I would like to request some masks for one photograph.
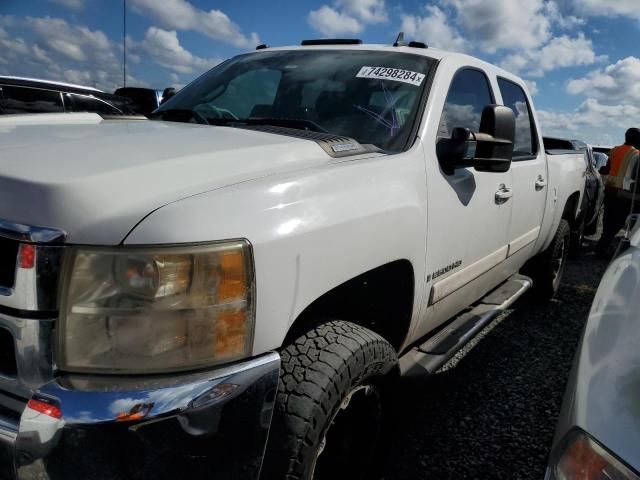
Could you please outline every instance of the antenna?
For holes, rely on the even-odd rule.
[[[393,45],[394,47],[405,46],[408,44],[404,41],[404,32],[399,32],[399,34],[398,34],[395,42]]]
[[[126,10],[127,12],[126,4],[126,0],[123,0],[123,87],[126,87],[126,55],[127,51],[126,42]]]

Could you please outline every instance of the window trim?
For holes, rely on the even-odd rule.
[[[489,75],[486,71],[479,67],[473,66],[462,66],[457,69],[452,76],[447,93],[445,97],[445,101],[438,122],[438,131],[440,126],[449,95],[451,91],[453,84],[456,78],[462,71],[471,70],[476,71],[484,75],[489,91],[491,103],[484,106],[492,105],[496,103],[496,99],[490,79]],[[450,138],[448,137],[443,137],[436,134],[436,141],[443,138]]]
[[[66,102],[64,102],[65,107],[65,111],[74,112],[83,112],[83,110],[75,110],[74,100],[74,96],[82,97],[91,99],[103,104],[107,105],[110,109],[115,110],[115,112],[103,113],[101,114],[110,115],[115,115],[124,114],[124,112],[112,104],[91,94],[85,94],[70,92],[60,92],[60,93],[65,101],[67,99],[64,97],[69,97],[69,110],[66,109]],[[94,113],[100,113],[99,111]]]
[[[538,158],[541,150],[540,147],[539,134],[529,99],[525,90],[522,85],[519,84],[514,81],[499,75],[497,75],[496,80],[502,99],[503,106],[505,106],[504,98],[500,84],[501,80],[516,86],[521,90],[524,96],[527,106],[530,124],[531,133],[535,151],[529,155],[512,158],[512,162],[519,162],[523,161],[534,160]]]

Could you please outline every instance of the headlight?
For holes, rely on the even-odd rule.
[[[126,247],[106,248],[78,247],[71,250],[64,269],[57,351],[57,363],[65,371],[116,373],[144,373],[186,370],[234,360],[251,355],[254,322],[253,267],[249,244],[245,240],[204,245],[177,247]]]
[[[574,430],[567,437],[565,441],[560,444],[564,447],[558,453],[554,461],[553,472],[556,480],[639,480],[640,478],[619,460],[612,455],[585,433],[579,430]]]

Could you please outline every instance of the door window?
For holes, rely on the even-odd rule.
[[[468,129],[478,133],[483,109],[494,102],[492,92],[486,75],[479,70],[469,68],[461,70],[455,75],[449,90],[440,122],[438,133],[439,138],[450,138],[452,130],[459,127]]]
[[[56,91],[24,87],[6,86],[1,86],[2,94],[0,97],[0,113],[5,114],[36,113],[52,113],[63,112],[64,110],[60,93]]]
[[[504,105],[510,107],[514,112],[516,124],[516,128],[514,145],[513,160],[516,160],[535,157],[538,151],[536,138],[537,138],[535,127],[532,118],[528,101],[522,88],[513,82],[499,78],[498,83],[502,96]]]

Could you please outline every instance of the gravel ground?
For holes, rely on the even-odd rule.
[[[539,305],[524,299],[486,328],[472,345],[430,379],[404,385],[398,395],[402,407],[395,424],[396,429],[384,480],[419,479],[521,479],[542,480],[553,435],[574,353],[595,292],[607,262],[588,252],[581,259],[568,262],[563,284],[555,300]]]

